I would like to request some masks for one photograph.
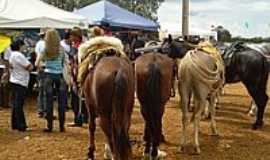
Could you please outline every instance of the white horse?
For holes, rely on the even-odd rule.
[[[218,60],[212,56],[201,51],[194,50],[188,52],[181,62],[179,68],[179,91],[181,98],[182,120],[182,129],[181,144],[180,151],[185,153],[186,139],[187,135],[186,131],[188,123],[188,108],[190,95],[193,94],[194,100],[194,104],[195,108],[191,119],[194,123],[194,131],[195,153],[200,154],[201,150],[200,150],[198,137],[199,131],[199,125],[201,117],[206,105],[208,99],[209,101],[209,109],[211,116],[211,129],[213,135],[218,135],[215,118],[215,100],[217,95],[218,90],[223,86],[224,80],[224,67],[221,58]]]

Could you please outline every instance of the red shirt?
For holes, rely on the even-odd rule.
[[[77,83],[78,67],[78,52],[72,56],[70,60],[71,66],[71,81],[73,88],[73,89],[77,89]],[[78,49],[82,43],[81,41],[76,41],[78,42],[73,42],[72,45],[72,47]]]

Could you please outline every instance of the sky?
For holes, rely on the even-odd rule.
[[[260,36],[265,37],[270,37],[270,0],[190,0],[190,32],[194,34],[200,33],[207,34],[210,30],[212,25],[216,26],[221,25],[225,28],[229,30],[233,36],[250,37],[256,37]],[[181,30],[182,0],[166,0],[161,6],[158,11],[158,16],[160,25],[162,30],[167,30],[171,33],[182,31]]]

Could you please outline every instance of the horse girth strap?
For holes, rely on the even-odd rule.
[[[100,45],[96,47],[90,47],[87,51],[88,55],[79,63],[79,67],[77,79],[78,84],[81,86],[81,85],[84,81],[87,75],[89,69],[92,69],[96,65],[98,61],[104,57],[108,56],[112,56],[111,53],[114,53],[113,56],[128,58],[127,57],[124,52],[120,49],[109,45],[103,44]]]

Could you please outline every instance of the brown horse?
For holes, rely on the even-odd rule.
[[[148,53],[138,58],[135,63],[136,83],[136,89],[138,98],[141,105],[141,112],[145,121],[144,140],[146,144],[144,152],[144,158],[152,157],[153,160],[161,156],[165,155],[159,155],[158,151],[158,147],[161,139],[162,131],[162,118],[164,111],[164,107],[170,96],[171,81],[173,72],[173,61],[168,57],[159,53]]]
[[[129,141],[128,131],[129,131],[131,117],[134,101],[134,94],[135,90],[134,79],[134,73],[133,68],[131,64],[127,59],[119,57],[113,56],[108,57],[104,57],[99,60],[93,70],[89,72],[84,82],[83,88],[90,116],[89,130],[90,134],[90,143],[88,157],[92,160],[94,159],[95,143],[95,139],[94,134],[96,126],[95,120],[97,116],[99,119],[99,124],[103,131],[107,139],[107,145],[106,149],[111,151],[112,155],[104,154],[104,158],[112,158],[116,160],[126,160],[131,159],[131,147]]]

